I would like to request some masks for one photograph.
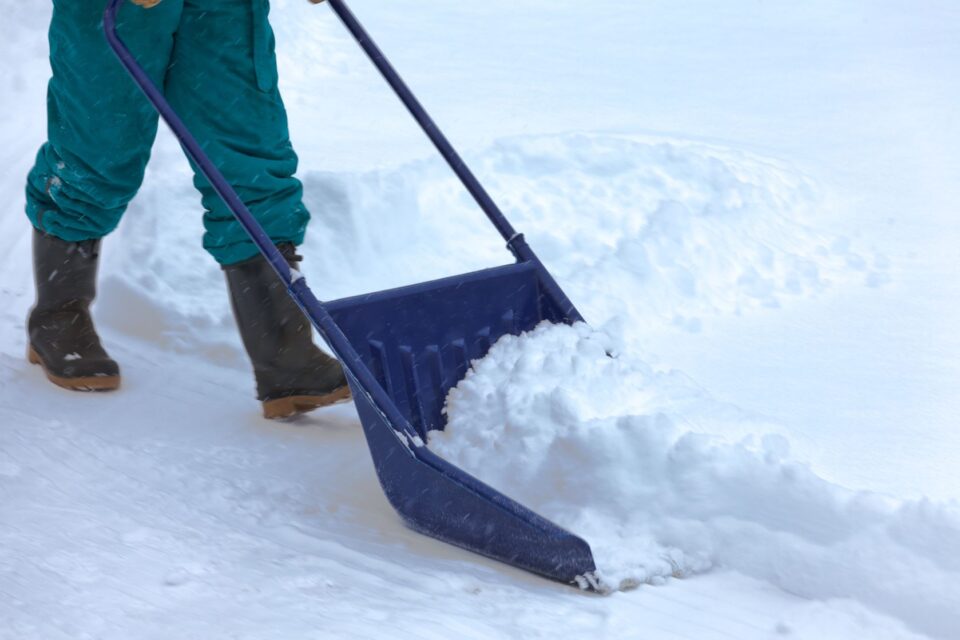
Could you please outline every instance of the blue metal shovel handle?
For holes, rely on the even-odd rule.
[[[343,0],[328,0],[329,5],[397,95],[431,141],[499,232],[508,245],[516,238],[518,234],[493,200],[412,92],[374,41],[359,22]]]
[[[397,72],[373,39],[355,17],[344,0],[328,0],[329,5],[384,78],[459,179],[501,235],[518,261],[535,263],[538,267],[545,292],[565,313],[571,321],[583,321],[584,319],[526,242],[523,234],[516,231],[482,185]]]
[[[104,15],[104,32],[111,47],[125,68],[176,136],[187,154],[196,164],[219,196],[232,212],[261,252],[289,287],[291,283],[291,271],[288,264],[264,230],[219,170],[213,163],[171,106],[119,37],[116,30],[116,20],[120,7],[126,0],[110,0]]]
[[[173,132],[189,157],[194,162],[246,231],[259,250],[279,276],[290,294],[344,366],[346,374],[356,380],[372,402],[396,425],[403,425],[411,438],[415,433],[383,391],[358,354],[324,307],[307,285],[306,280],[300,273],[293,271],[265,231],[204,151],[163,95],[117,35],[116,20],[119,8],[125,0],[110,0],[104,15],[104,32],[110,45],[122,64]]]

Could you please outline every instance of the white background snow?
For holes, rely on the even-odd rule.
[[[617,389],[584,348],[583,363],[533,361],[511,373],[509,349],[485,362],[488,382],[524,380],[519,395],[493,407],[465,394],[446,439],[447,455],[493,481],[521,477],[571,484],[566,492],[511,491],[571,527],[625,545],[597,548],[599,557],[635,562],[629,576],[655,583],[605,597],[588,596],[406,531],[381,495],[352,407],[340,407],[280,426],[261,420],[218,268],[200,249],[200,208],[177,144],[162,130],[143,189],[117,233],[105,243],[97,320],[126,377],[121,393],[91,396],[56,390],[25,362],[25,316],[32,301],[28,224],[22,212],[24,176],[44,135],[48,4],[0,0],[0,195],[6,211],[0,217],[0,638],[297,638],[456,637],[869,638],[960,638],[960,475],[960,214],[960,5],[948,1],[554,2],[406,3],[354,0],[351,5],[593,325],[604,329],[620,353]],[[329,11],[298,0],[273,2],[283,89],[312,212],[304,271],[319,297],[329,299],[507,262],[501,243]],[[580,484],[558,474],[563,463],[585,474]],[[618,419],[627,425],[616,438],[603,428]]]

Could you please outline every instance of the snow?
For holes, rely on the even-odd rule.
[[[960,627],[959,602],[960,505],[923,500],[898,502],[871,492],[855,492],[827,482],[791,457],[788,439],[773,430],[736,438],[737,428],[749,423],[736,409],[718,403],[678,372],[658,372],[643,361],[617,352],[617,340],[582,323],[572,327],[545,323],[525,335],[502,337],[447,397],[448,428],[430,433],[429,447],[437,453],[587,540],[594,552],[600,579],[608,589],[665,584],[670,577],[685,578],[721,567],[750,575],[809,598],[847,598],[903,619],[910,626],[944,638]]]
[[[181,149],[162,130],[142,189],[117,232],[105,241],[95,319],[125,378],[118,393],[83,395],[55,388],[25,362],[25,317],[33,298],[22,182],[44,133],[48,5],[0,0],[0,107],[0,193],[7,210],[0,224],[0,638],[359,637],[464,638],[589,636],[664,638],[955,638],[960,434],[960,280],[959,158],[960,9],[955,3],[713,2],[513,2],[400,4],[353,0],[353,8],[598,332],[542,330],[543,338],[577,350],[538,361],[536,340],[501,343],[451,401],[452,429],[429,445],[594,541],[608,583],[642,582],[638,588],[593,598],[405,530],[381,493],[352,406],[335,407],[288,425],[262,421],[218,266],[201,250],[199,205]],[[313,220],[300,269],[323,300],[504,263],[504,247],[327,9],[296,0],[272,2],[284,93]],[[470,397],[485,379],[498,405]],[[617,359],[601,356],[597,345],[614,346]],[[525,352],[525,367],[500,369]]]

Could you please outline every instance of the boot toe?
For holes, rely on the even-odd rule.
[[[292,418],[315,410],[320,408],[351,400],[351,392],[349,386],[345,385],[324,393],[320,393],[313,391],[295,391],[288,395],[262,399],[263,416],[268,419],[281,419]]]
[[[28,351],[28,360],[33,364],[40,365],[48,379],[56,385],[66,389],[78,391],[107,391],[117,389],[120,385],[120,373],[118,364],[108,357],[81,358],[75,357],[65,361],[55,362],[50,358],[44,358],[32,345]]]
[[[80,359],[73,361],[67,361],[57,368],[60,376],[67,378],[106,377],[117,377],[120,373],[118,364],[110,358],[99,358],[97,359]]]
[[[265,417],[270,419],[287,418],[302,414],[323,407],[347,401],[351,398],[351,392],[341,366],[335,360],[331,359],[320,366],[297,372],[279,376],[275,370],[272,376],[257,376],[261,383],[258,390]],[[262,383],[269,381],[268,386]]]

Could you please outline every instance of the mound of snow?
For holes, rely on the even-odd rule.
[[[583,311],[598,325],[617,318],[627,327],[677,326],[694,332],[711,316],[780,305],[787,298],[815,295],[833,282],[861,278],[883,279],[872,258],[861,255],[846,238],[815,232],[803,223],[824,200],[810,180],[793,169],[769,159],[683,141],[595,134],[566,134],[504,139],[468,158],[514,225],[521,230]],[[305,199],[314,216],[303,248],[305,273],[319,298],[332,299],[506,263],[511,259],[498,235],[441,160],[435,158],[370,172],[305,172]],[[200,248],[201,210],[179,147],[163,143],[154,153],[146,184],[105,251],[105,273],[121,274],[103,284],[103,305],[126,310],[125,318],[112,327],[189,353],[215,342],[214,353],[240,349],[232,331],[221,272]]]
[[[596,134],[564,134],[504,139],[468,159],[510,220],[527,235],[536,251],[592,319],[601,324],[617,316],[636,322],[677,325],[695,331],[705,317],[761,307],[776,307],[789,297],[814,295],[835,281],[866,278],[882,282],[883,262],[858,253],[847,238],[816,232],[804,223],[825,204],[812,180],[781,162],[740,152],[675,140]],[[393,169],[351,176],[306,174],[308,201],[316,217],[308,245],[324,262],[324,272],[332,275],[345,264],[378,276],[376,281],[399,284],[507,262],[502,242],[442,161],[430,159]]]
[[[753,426],[748,417],[712,401],[681,375],[661,372],[624,355],[608,357],[617,348],[611,337],[584,326],[543,325],[526,335],[503,337],[447,397],[447,430],[430,433],[430,449],[588,540],[594,551],[601,580],[611,588],[626,588],[724,567],[767,580],[792,593],[811,598],[850,598],[900,619],[916,630],[946,638],[960,626],[960,562],[960,508],[926,501],[897,503],[872,493],[850,491],[823,480],[804,465],[790,459],[788,442],[782,435],[742,436]]]

